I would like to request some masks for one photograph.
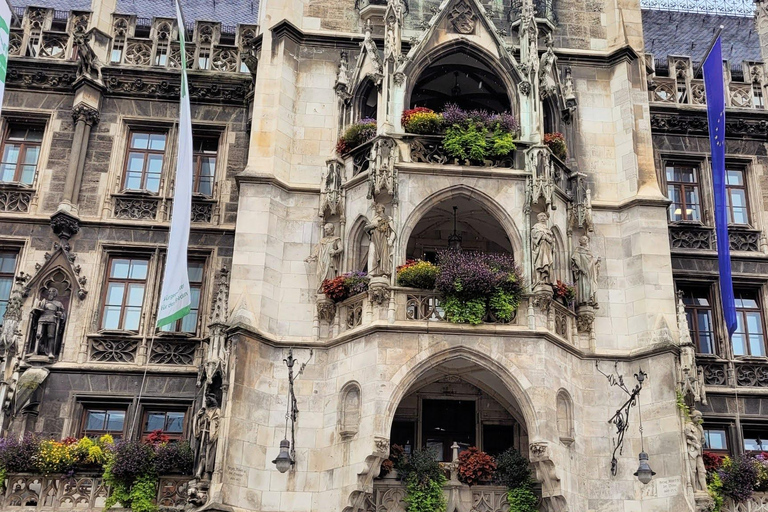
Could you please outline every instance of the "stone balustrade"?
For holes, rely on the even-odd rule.
[[[41,512],[50,512],[75,509],[82,512],[101,512],[110,494],[110,488],[104,484],[102,476],[77,475],[72,477],[59,475],[45,476],[29,474],[9,474],[6,479],[5,491],[0,499],[2,503],[1,509],[5,511],[18,510]],[[190,476],[166,476],[159,479],[156,502],[159,507],[181,510],[186,503],[186,487]],[[112,508],[113,512],[129,509]]]
[[[731,500],[727,498],[722,509],[723,512],[768,512],[768,493],[754,493],[752,497],[746,502],[736,504]]]
[[[510,509],[507,500],[507,489],[501,486],[481,485],[470,486],[462,485],[457,486],[449,481],[444,486],[444,493],[446,497],[446,501],[450,502],[455,490],[459,500],[468,505],[465,510],[489,512],[506,512]],[[407,509],[405,501],[406,491],[404,483],[394,479],[384,479],[374,482],[373,491],[366,499],[364,512],[401,512]]]

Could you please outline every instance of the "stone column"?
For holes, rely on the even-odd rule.
[[[86,104],[82,103],[73,108],[72,114],[75,125],[75,130],[68,170],[65,182],[63,202],[71,206],[76,209],[78,204],[80,187],[81,185],[91,127],[99,121],[99,114],[97,110]]]
[[[755,3],[755,25],[759,37],[762,60],[768,62],[768,0],[757,0]]]

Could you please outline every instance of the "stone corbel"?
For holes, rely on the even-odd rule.
[[[567,512],[567,503],[562,493],[560,479],[557,475],[554,463],[551,459],[549,451],[548,443],[544,441],[530,443],[530,462],[534,467],[536,475],[536,479],[542,484],[542,511],[549,512]]]
[[[351,492],[348,500],[348,504],[341,512],[365,512],[366,498],[370,496],[373,490],[373,480],[379,475],[381,462],[389,456],[389,439],[382,437],[374,437],[374,450],[365,460],[365,466],[362,472],[357,475],[357,488]]]

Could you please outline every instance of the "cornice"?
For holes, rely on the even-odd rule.
[[[272,34],[274,40],[278,40],[287,38],[298,44],[316,47],[347,49],[359,49],[360,45],[364,38],[364,35],[359,33],[337,32],[304,31],[289,21],[284,19],[275,24],[269,29]],[[256,49],[260,49],[262,42],[261,35],[255,39],[253,44]],[[383,38],[379,37],[373,37],[378,42],[383,42]]]
[[[708,126],[705,109],[682,109],[671,107],[651,106],[650,126],[653,133],[665,133],[708,137]],[[726,138],[733,138],[763,140],[768,139],[768,111],[746,111],[734,109],[726,109]]]
[[[262,184],[276,187],[286,192],[293,193],[320,194],[320,187],[308,185],[296,185],[288,183],[272,175],[262,174],[254,174],[246,171],[234,177],[238,186],[242,183]]]
[[[599,67],[612,67],[619,63],[626,62],[631,62],[639,58],[639,54],[629,45],[625,45],[610,52],[595,52],[580,50],[576,54],[576,50],[562,49],[556,49],[555,52],[559,63],[571,65]]]

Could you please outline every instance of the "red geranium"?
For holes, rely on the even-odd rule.
[[[409,121],[411,116],[418,113],[433,113],[433,110],[425,107],[416,107],[412,109],[404,110],[401,116],[401,125],[405,126]]]
[[[491,480],[497,467],[493,457],[475,447],[471,447],[459,454],[459,466],[458,470],[459,476],[459,480],[469,485],[474,485],[480,483],[486,483]]]

